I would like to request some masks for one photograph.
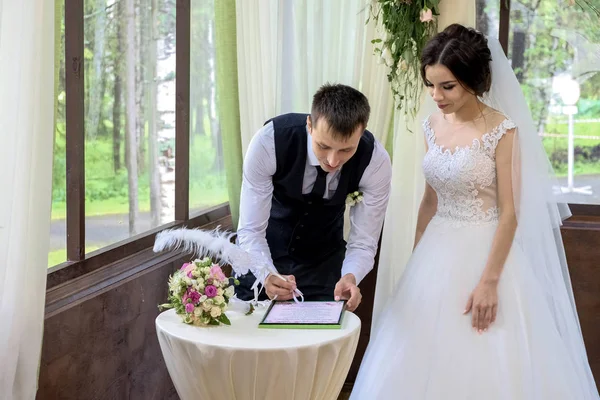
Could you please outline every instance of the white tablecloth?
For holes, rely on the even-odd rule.
[[[334,330],[284,329],[259,329],[258,325],[265,310],[260,309],[250,316],[234,313],[228,313],[232,326],[196,327],[184,324],[172,309],[162,313],[156,319],[157,336],[169,372],[181,400],[336,400],[341,390],[352,361],[358,343],[360,328],[360,318],[346,311],[341,329]]]

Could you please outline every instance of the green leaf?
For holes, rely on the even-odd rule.
[[[220,318],[219,316],[219,321],[224,324],[227,325],[231,325],[231,323],[226,314],[221,314]]]
[[[380,43],[382,42],[382,39],[375,39],[371,40],[372,45],[373,44]]]

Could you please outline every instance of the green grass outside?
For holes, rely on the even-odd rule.
[[[556,152],[565,152],[568,148],[568,123],[548,123],[545,127],[545,132],[552,134],[557,134],[565,136],[563,137],[544,137],[543,142],[546,152],[549,156]],[[600,162],[585,162],[577,159],[574,164],[574,175],[600,175]],[[574,131],[575,135],[580,136],[600,136],[600,123],[582,123],[575,124]],[[575,146],[591,148],[600,145],[600,140],[594,139],[581,139],[577,138],[574,142]],[[559,165],[554,165],[555,171],[558,177],[566,176],[568,172],[568,167],[566,162]]]
[[[85,202],[85,213],[86,217],[111,215],[120,214],[129,214],[129,206],[127,197],[121,197],[110,198],[105,200]],[[228,200],[227,188],[222,187],[209,191],[199,186],[192,185],[190,189],[190,209],[197,209],[211,206],[225,202]],[[52,220],[61,220],[66,219],[66,203],[64,202],[54,202],[52,205]],[[139,212],[150,212],[150,200],[148,196],[139,197]]]

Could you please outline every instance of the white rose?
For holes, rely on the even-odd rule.
[[[196,307],[194,311],[194,315],[197,317],[200,317],[203,311],[200,307]]]
[[[187,278],[183,278],[185,279],[183,280],[187,286],[191,286],[192,284],[192,280],[190,278],[186,277]]]
[[[218,288],[217,293],[218,296],[222,296],[224,292],[225,291],[221,288]]]
[[[406,61],[404,60],[402,60],[400,64],[400,69],[403,73],[404,72],[408,70],[408,65]]]
[[[211,304],[207,301],[201,304],[202,309],[205,311],[210,311],[212,307],[212,304]]]
[[[390,66],[394,63],[393,62],[392,56],[388,48],[387,47],[383,49],[381,56],[386,66]]]
[[[220,307],[213,307],[210,312],[211,316],[214,318],[216,318],[220,316],[222,312],[221,311]]]
[[[205,283],[205,282],[204,278],[200,277],[197,280],[198,284],[200,285],[204,285]]]
[[[219,295],[217,297],[216,295],[214,299],[213,299],[215,304],[219,305],[224,303],[224,297]]]
[[[229,297],[229,298],[233,297],[234,293],[234,289],[235,290],[233,286],[230,286],[225,289],[225,296]]]
[[[207,300],[207,296],[205,295],[201,295],[199,302],[202,303],[206,301]]]

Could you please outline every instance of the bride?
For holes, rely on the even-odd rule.
[[[467,399],[540,400],[600,399],[588,362],[578,320],[560,234],[561,217],[568,217],[568,210],[555,202],[552,192],[551,170],[518,83],[497,41],[488,43],[485,36],[455,23],[433,38],[423,51],[421,73],[430,95],[440,109],[423,123],[427,150],[423,163],[426,188],[419,212],[414,251],[403,275],[376,324],[350,399],[463,400]]]

